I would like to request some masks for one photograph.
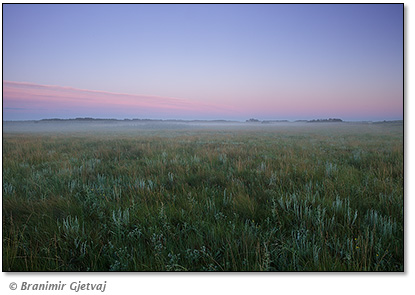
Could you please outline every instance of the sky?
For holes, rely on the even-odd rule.
[[[399,4],[228,4],[170,4],[110,4],[106,5],[92,4],[3,4],[3,120],[22,120],[87,117],[101,118],[208,119],[246,120],[250,118],[295,120],[300,119],[339,118],[345,120],[401,120],[403,116],[403,6]]]

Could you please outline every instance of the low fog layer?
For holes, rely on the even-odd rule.
[[[219,129],[248,125],[253,125],[235,122],[219,122],[215,121],[209,122],[175,121],[141,120],[143,121],[121,120],[42,120],[40,121],[7,121],[3,122],[3,133],[88,133],[92,132],[103,133],[119,133],[139,131],[173,130],[202,129],[210,128]]]
[[[332,128],[349,129],[362,128],[375,129],[381,125],[402,124],[402,122],[376,123],[358,122],[313,123],[305,122],[275,122],[271,123],[251,122],[213,121],[175,121],[139,120],[43,120],[39,121],[3,121],[3,134],[20,134],[24,133],[35,134],[64,134],[68,133],[73,134],[89,133],[100,134],[133,134],[142,133],[151,134],[160,131],[196,131],[200,130],[221,131],[253,131],[278,130],[282,131],[309,130]]]

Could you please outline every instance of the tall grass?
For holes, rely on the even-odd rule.
[[[159,131],[156,136],[132,132],[121,135],[66,134],[30,135],[3,134],[3,271],[403,271],[403,126],[371,125],[373,126],[286,128],[267,128],[254,131],[238,130]]]

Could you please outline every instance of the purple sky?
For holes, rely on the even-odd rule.
[[[260,119],[309,119],[335,117],[347,120],[390,120],[403,118],[403,6],[399,4],[357,5],[346,4],[320,5],[128,5],[40,5],[3,4],[3,120],[88,117],[111,118],[209,119],[230,119],[243,120],[253,117]]]

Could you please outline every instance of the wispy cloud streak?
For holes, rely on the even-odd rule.
[[[25,82],[3,81],[3,106],[4,110],[23,109],[33,109],[31,110],[48,109],[52,117],[55,112],[64,111],[75,113],[80,110],[90,109],[91,115],[98,114],[100,110],[106,113],[112,110],[119,113],[123,112],[127,115],[137,114],[138,115],[151,114],[155,115],[159,112],[165,115],[174,115],[210,113],[215,112],[219,114],[224,112],[227,108],[222,106],[193,102],[180,98],[149,95],[120,93],[104,91],[81,89],[70,87],[51,85],[44,85]]]

